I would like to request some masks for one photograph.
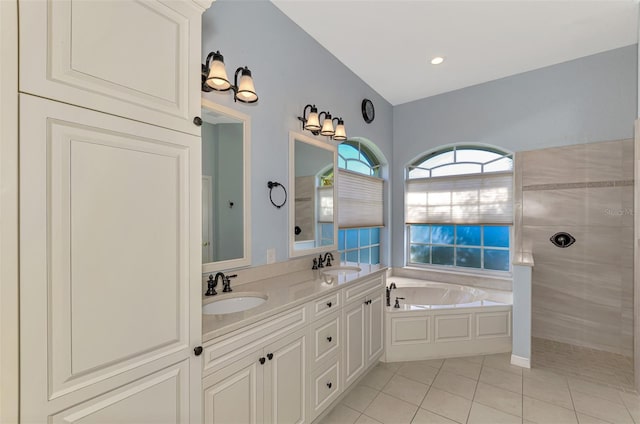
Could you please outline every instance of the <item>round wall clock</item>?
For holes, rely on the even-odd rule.
[[[366,123],[370,123],[374,120],[375,116],[375,111],[374,106],[371,100],[367,99],[364,99],[361,106],[363,118]]]

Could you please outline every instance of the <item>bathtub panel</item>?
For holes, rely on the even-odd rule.
[[[471,322],[472,314],[461,314],[459,315],[453,315],[435,316],[435,341],[437,342],[459,340],[471,340]]]
[[[417,317],[405,317],[391,318],[391,344],[394,345],[412,344],[419,343],[431,343],[429,330],[431,323],[431,317],[427,316],[419,316]]]
[[[476,338],[480,339],[484,338],[505,337],[511,336],[511,311],[503,311],[501,312],[496,312],[480,313],[476,314]]]

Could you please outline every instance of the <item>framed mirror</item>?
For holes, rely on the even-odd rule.
[[[289,184],[290,188],[289,217],[289,235],[290,257],[294,257],[333,250],[337,249],[337,203],[337,194],[334,169],[337,169],[337,147],[330,141],[323,141],[292,131],[289,138]]]
[[[250,246],[251,235],[250,230],[250,172],[251,168],[250,155],[251,125],[249,116],[226,107],[202,99],[202,216],[202,273],[251,265]]]

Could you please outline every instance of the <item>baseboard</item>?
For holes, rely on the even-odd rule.
[[[511,354],[511,364],[517,366],[525,368],[531,368],[530,363],[530,358],[527,358]]]

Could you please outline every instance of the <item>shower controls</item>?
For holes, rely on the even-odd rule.
[[[570,234],[565,232],[559,232],[550,237],[550,241],[556,246],[562,248],[566,248],[570,246],[575,243],[576,239]]]

